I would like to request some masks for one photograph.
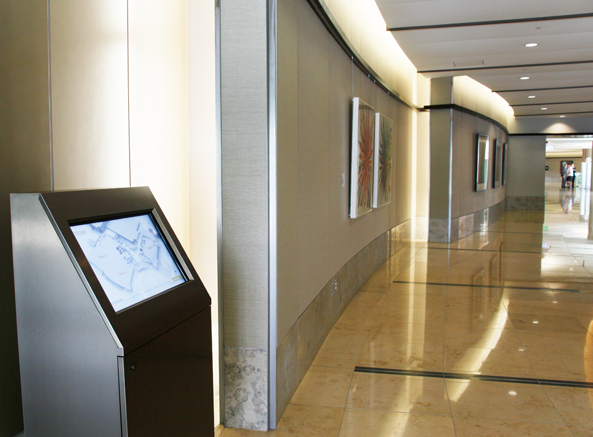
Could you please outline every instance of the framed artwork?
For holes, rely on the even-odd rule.
[[[487,135],[477,134],[476,155],[476,175],[475,190],[477,192],[486,190],[488,186],[489,151],[489,138]]]
[[[502,186],[506,185],[507,169],[508,153],[507,146],[508,148],[508,143],[504,143],[503,145],[502,156]]]
[[[375,110],[359,98],[353,98],[351,165],[350,218],[356,218],[372,210],[373,200],[374,162]]]
[[[390,203],[391,199],[392,162],[393,140],[393,121],[382,114],[376,112],[375,117],[375,137],[374,166],[375,170],[374,174],[373,207],[377,208]]]
[[[501,186],[502,174],[502,144],[498,139],[494,139],[494,154],[493,159],[494,157],[493,168],[493,188],[497,188]]]

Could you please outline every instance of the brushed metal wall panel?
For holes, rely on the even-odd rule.
[[[127,3],[116,0],[82,0],[74,2],[50,0],[52,112],[55,180],[55,190],[129,186],[127,36]]]
[[[221,46],[222,165],[223,257],[224,327],[225,347],[268,348],[268,160],[267,137],[267,3],[263,0],[224,0],[221,5]]]
[[[117,357],[124,355],[106,325],[39,200],[39,194],[11,194],[11,208],[16,300],[21,376],[26,433],[30,437],[45,436],[50,437],[84,435],[102,437],[121,437],[121,420]]]

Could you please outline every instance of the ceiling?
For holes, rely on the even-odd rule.
[[[429,78],[467,75],[501,95],[513,108],[516,117],[556,117],[593,116],[593,0],[376,0],[385,21],[400,46],[421,74]],[[537,47],[524,47],[528,43],[537,43]]]

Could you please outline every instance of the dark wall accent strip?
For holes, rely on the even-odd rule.
[[[474,26],[497,25],[523,23],[530,22],[547,21],[560,20],[575,19],[592,17],[593,13],[586,13],[582,14],[576,14],[541,17],[532,17],[516,19],[498,20],[475,22],[449,23],[447,24],[423,25],[419,26],[397,27],[388,28],[388,30],[393,32],[402,31],[421,30],[436,29]]]
[[[440,73],[453,72],[466,71],[489,70],[521,68],[545,67],[552,66],[577,65],[593,63],[593,60],[585,60],[583,61],[574,61],[566,62],[548,63],[528,64],[506,65],[490,66],[447,69],[427,70],[419,70],[418,73],[428,74],[429,73]]]
[[[452,109],[460,112],[465,113],[489,122],[495,125],[500,128],[508,135],[509,133],[506,127],[499,122],[489,117],[477,112],[461,106],[456,104],[444,104],[442,105],[428,105],[424,107],[424,110],[448,110]]]
[[[557,115],[566,115],[587,114],[593,114],[593,111],[583,111],[581,112],[565,112],[553,113],[549,113],[541,114],[543,113],[527,114],[519,115],[515,114],[515,118],[522,117],[546,117]]]
[[[515,136],[519,137],[524,136],[545,136],[543,137],[552,136],[563,136],[580,135],[578,136],[587,135],[593,135],[593,132],[578,132],[578,134],[563,132],[558,133],[554,133],[550,132],[551,133],[514,133],[510,134],[511,137]],[[528,232],[507,232],[510,233],[530,233]]]
[[[532,378],[514,377],[474,374],[422,371],[402,369],[390,369],[363,367],[356,366],[354,372],[365,373],[382,374],[410,376],[468,380],[513,383],[539,385],[552,386],[572,387],[577,388],[593,388],[593,383],[589,382],[577,381],[555,380]]]
[[[542,88],[526,89],[497,90],[492,91],[500,94],[501,93],[525,92],[536,91],[542,91],[561,90],[576,89],[589,88],[593,88],[593,85],[585,85],[581,86],[559,87]]]
[[[516,104],[510,106],[516,107],[537,106],[551,105],[572,104],[593,103],[593,101],[589,100],[585,101],[581,101],[565,102],[545,102],[541,103],[525,104]]]
[[[514,286],[505,286],[483,285],[464,284],[458,283],[429,282],[402,281],[393,280],[393,283],[409,284],[432,285],[447,286],[464,287],[479,288],[502,289],[513,289],[532,290],[555,291],[561,292],[580,293],[580,290],[572,289],[562,289],[540,288],[536,287]]]
[[[421,111],[422,109],[401,97],[398,92],[388,87],[379,76],[362,58],[353,47],[349,44],[345,34],[333,18],[330,11],[320,4],[319,0],[307,0],[307,1],[325,27],[335,40],[352,60],[356,66],[372,80],[380,88],[390,96],[410,109],[417,111]]]

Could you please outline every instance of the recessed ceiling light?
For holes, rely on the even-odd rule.
[[[524,45],[526,46],[524,47],[528,47],[529,48],[538,46],[538,43],[528,43]]]
[[[525,76],[520,78],[522,80],[527,80],[531,77]]]
[[[549,108],[545,107],[542,107],[541,110],[546,110]]]
[[[560,118],[565,118],[565,115],[560,115]]]
[[[527,97],[530,99],[536,98],[536,96],[532,95]]]
[[[517,395],[517,392],[513,391],[509,391],[508,393],[510,394],[508,395],[515,396]]]

